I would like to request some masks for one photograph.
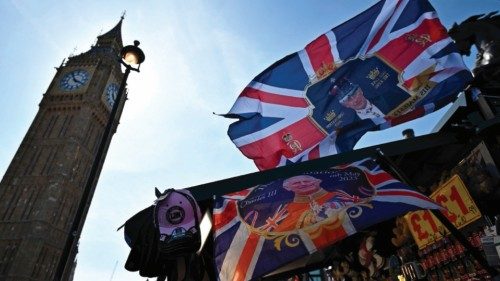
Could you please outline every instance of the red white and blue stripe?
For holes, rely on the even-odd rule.
[[[432,200],[395,179],[381,168],[373,159],[364,159],[347,165],[338,166],[328,170],[308,172],[307,175],[322,179],[321,186],[330,193],[336,193],[342,195],[336,197],[340,206],[351,204],[346,210],[347,215],[336,233],[341,235],[323,235],[322,239],[327,241],[328,245],[323,244],[318,245],[310,233],[302,229],[296,229],[288,232],[298,244],[294,246],[289,246],[282,244],[280,250],[276,249],[276,241],[260,234],[271,232],[278,227],[282,220],[288,216],[293,216],[287,206],[294,198],[286,196],[288,191],[282,188],[283,180],[277,180],[267,184],[254,187],[235,193],[216,198],[213,213],[214,233],[214,257],[219,280],[224,281],[252,280],[270,273],[289,263],[322,249],[322,247],[336,243],[344,238],[378,223],[419,209],[441,209],[439,205]],[[362,174],[363,182],[358,179],[347,180],[334,176],[344,172]],[[249,212],[245,215],[245,200],[261,200],[251,207]],[[260,195],[279,190],[272,198],[265,199]],[[361,193],[355,195],[353,191],[358,189],[361,182],[365,183]],[[250,230],[249,225],[262,232]],[[366,204],[355,205],[361,200]]]
[[[439,21],[436,12],[427,0],[387,0],[381,1],[357,16],[320,36],[298,52],[289,55],[270,66],[251,81],[241,93],[226,117],[240,119],[229,126],[228,135],[245,156],[253,160],[260,170],[266,169],[352,150],[355,144],[366,131],[384,129],[425,115],[438,109],[453,100],[472,77],[465,66],[446,30]],[[351,60],[373,56],[385,61],[400,75],[401,87],[410,90],[423,79],[430,82],[434,87],[424,95],[416,98],[412,106],[397,114],[383,117],[360,120],[345,124],[331,131],[321,130],[311,116],[316,105],[311,103],[306,97],[308,87],[323,79],[328,73],[336,73],[351,66],[347,63]]]

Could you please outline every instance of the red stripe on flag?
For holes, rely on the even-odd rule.
[[[309,153],[308,158],[308,160],[316,159],[320,157],[319,145],[318,145],[312,149]]]
[[[247,187],[246,189],[239,191],[238,191],[231,193],[225,195],[227,196],[247,196],[250,192],[250,191]]]
[[[333,70],[333,65],[334,59],[332,55],[331,48],[329,41],[326,35],[323,34],[319,37],[307,45],[305,48],[312,66],[314,70],[319,76],[323,76],[327,70]]]
[[[243,96],[260,100],[264,102],[289,106],[303,108],[308,107],[307,101],[303,98],[301,98],[286,96],[270,93],[249,87],[246,87],[240,95],[240,97]]]
[[[377,194],[379,196],[402,196],[413,197],[426,201],[437,204],[432,200],[425,196],[417,192],[406,191],[402,190],[401,191],[393,190],[380,190],[382,191],[378,191]]]
[[[426,19],[416,28],[391,41],[377,52],[382,58],[401,71],[408,66],[411,62],[431,45],[436,42],[448,37],[446,30],[440,23],[439,19]]]
[[[386,28],[390,18],[388,18],[384,24],[378,31],[370,43],[368,48],[367,49],[367,50],[371,50],[372,47],[376,45],[379,41]]]
[[[414,78],[411,78],[407,80],[405,80],[403,84],[405,88],[406,87],[407,89],[411,89],[413,88],[413,84],[415,80],[416,82],[416,77],[412,77]]]
[[[235,218],[237,213],[236,210],[236,205],[235,201],[229,201],[226,206],[222,214],[213,214],[213,219],[214,229],[218,229],[222,227],[228,223]]]
[[[419,107],[414,110],[409,112],[409,113],[399,116],[389,120],[391,124],[391,126],[395,126],[412,120],[423,116],[425,115],[425,110],[423,107]]]
[[[395,180],[394,179],[390,174],[383,172],[376,174],[371,174],[367,172],[366,171],[366,176],[371,185],[373,185],[375,186],[387,181],[391,180]]]
[[[290,158],[311,147],[317,144],[327,136],[313,124],[309,118],[304,118],[276,132],[267,137],[261,139],[246,145],[239,147],[239,148],[246,157],[253,159],[259,170],[274,168],[278,165],[282,155],[288,158]],[[289,136],[288,140],[285,140],[284,135]],[[296,149],[298,144],[301,149]],[[292,147],[296,148],[295,153]]]
[[[253,257],[255,253],[260,236],[254,233],[251,233],[246,241],[241,255],[236,266],[235,273],[233,280],[238,281],[244,280],[248,270]]]
[[[399,7],[401,5],[402,1],[399,0],[393,12],[390,17],[387,17],[387,19],[383,26],[380,28],[370,43],[368,48],[367,49],[367,50],[371,50],[379,41],[383,33],[384,33],[388,23],[389,23],[389,21],[393,16],[396,11]]]

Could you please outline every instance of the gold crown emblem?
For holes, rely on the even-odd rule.
[[[432,41],[432,39],[430,35],[428,34],[408,34],[405,36],[406,40],[416,43],[423,47],[425,47],[427,43],[433,42]]]
[[[285,133],[282,138],[285,142],[289,142],[293,140],[293,138],[291,134],[289,133]]]
[[[331,122],[336,116],[336,114],[333,110],[329,112],[325,115],[324,120],[328,121],[326,122]]]
[[[331,74],[335,69],[335,67],[333,63],[328,63],[322,62],[322,64],[316,71],[316,75],[317,79],[321,79]]]
[[[377,68],[372,69],[367,76],[367,78],[371,79],[372,80],[376,79],[379,74],[380,74],[380,70],[376,67]]]

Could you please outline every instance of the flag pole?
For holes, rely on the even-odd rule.
[[[441,211],[434,209],[429,210],[450,232],[481,265],[493,278],[498,274],[497,270],[490,266],[489,265],[486,260],[480,252],[475,248],[471,244],[468,240],[448,219]],[[382,150],[378,148],[377,151],[378,160],[386,165],[397,178],[407,185],[416,187],[400,168],[388,157],[384,154]]]

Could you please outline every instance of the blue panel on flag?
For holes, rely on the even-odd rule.
[[[452,53],[456,53],[458,56],[458,50],[455,44],[451,42],[448,45],[432,56],[431,58],[437,59],[451,54]]]
[[[281,87],[289,89],[302,90],[309,80],[309,78],[306,73],[298,55],[296,54],[292,54],[279,61],[271,66],[253,80],[260,82],[265,82],[276,87]]]
[[[284,248],[279,252],[276,251],[275,246],[275,242],[272,240],[266,240],[263,244],[261,251],[265,253],[271,253],[266,255],[259,255],[257,262],[255,267],[264,272],[271,272],[276,269],[283,265],[283,259],[280,257],[286,256],[288,260],[295,260],[308,255],[309,253],[307,249],[302,241],[297,234],[289,236],[288,240],[299,242],[295,247],[288,247]]]
[[[345,60],[356,56],[359,49],[364,44],[377,17],[382,9],[385,1],[380,1],[369,9],[348,21],[332,29],[337,39],[337,46],[340,57],[341,60]]]
[[[230,244],[237,232],[241,223],[236,223],[236,224],[232,226],[227,229],[223,233],[219,235],[214,239],[214,243],[216,244],[223,245],[230,245]],[[217,266],[217,270],[219,271],[221,270],[221,266],[223,262],[226,257],[227,251],[221,248],[214,247],[214,254],[215,262]]]
[[[231,139],[236,139],[240,137],[251,133],[255,131],[264,129],[282,120],[282,118],[268,117],[264,117],[259,114],[254,114],[253,118],[247,119],[244,121],[239,121],[234,123],[230,125],[229,135]]]
[[[434,8],[430,4],[429,2],[425,1],[409,1],[391,31],[396,31],[400,29],[408,26],[415,22],[421,17],[422,13],[435,12]]]
[[[436,100],[438,96],[442,94],[443,91],[452,91],[459,92],[463,87],[461,81],[465,81],[470,79],[470,72],[466,70],[463,70],[458,72],[447,78],[445,82],[440,83],[433,88],[429,94],[414,106],[420,106],[428,104],[432,101]],[[446,103],[442,104],[441,107],[452,101],[453,95],[446,100]]]

